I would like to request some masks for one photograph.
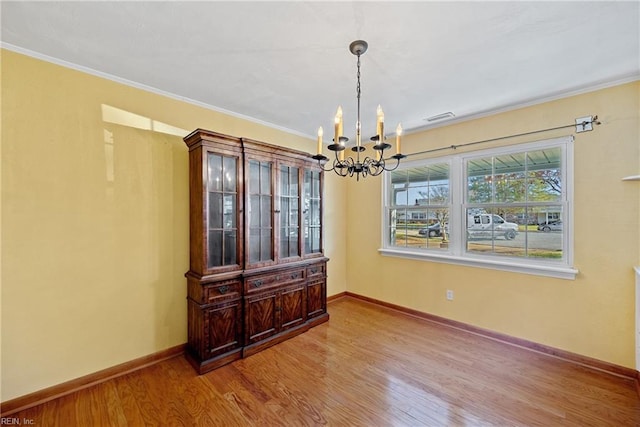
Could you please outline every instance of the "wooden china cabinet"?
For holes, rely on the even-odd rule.
[[[199,129],[184,138],[189,150],[190,226],[190,270],[186,273],[188,290],[188,358],[199,373],[204,373],[237,359],[247,356],[305,331],[329,319],[326,307],[326,259],[322,249],[322,206],[323,172],[308,154],[245,138],[239,138]]]

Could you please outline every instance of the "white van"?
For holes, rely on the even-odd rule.
[[[476,214],[468,216],[467,231],[467,237],[471,238],[475,237],[480,238],[493,238],[502,236],[507,240],[511,240],[515,238],[518,233],[518,225],[514,223],[508,222],[498,215],[492,214]]]

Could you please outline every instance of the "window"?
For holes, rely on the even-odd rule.
[[[385,176],[383,254],[425,259],[573,279],[577,271],[572,268],[571,245],[571,221],[572,137],[568,137],[514,146],[452,155],[438,158],[408,162]]]
[[[450,210],[449,183],[449,163],[434,163],[393,171],[390,175],[390,200],[387,227],[388,240],[391,246],[410,248],[423,248],[436,249],[440,248],[439,239],[445,231],[443,224],[447,224]]]

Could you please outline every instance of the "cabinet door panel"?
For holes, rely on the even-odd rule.
[[[246,317],[245,324],[246,330],[247,344],[256,342],[266,338],[278,332],[278,311],[276,310],[277,304],[277,293],[272,292],[254,296],[246,299]]]
[[[279,238],[279,255],[280,259],[296,257],[300,257],[299,231],[300,213],[299,209],[300,197],[300,187],[299,182],[300,168],[286,165],[280,165],[279,182],[280,193],[279,194],[280,211],[279,220],[280,233]]]
[[[247,221],[249,231],[248,254],[249,265],[259,265],[272,263],[274,259],[273,248],[273,211],[274,207],[273,192],[273,162],[263,159],[249,159],[248,164],[248,180],[249,185],[247,189],[249,209]]]
[[[237,186],[238,164],[238,157],[224,155],[207,150],[207,182],[203,185],[206,189],[205,213],[207,234],[206,239],[207,269],[212,270],[231,267],[237,265],[239,249],[236,237],[238,233],[238,190]]]
[[[321,171],[305,170],[304,177],[304,201],[305,211],[303,220],[304,222],[304,246],[305,254],[314,254],[322,252],[322,244],[321,240],[322,234],[322,189],[321,184],[322,176]]]
[[[325,286],[325,281],[321,280],[310,283],[307,288],[307,293],[308,315],[310,318],[321,314],[326,311]]]
[[[306,321],[307,308],[306,305],[306,290],[304,284],[301,285],[294,288],[289,288],[282,291],[281,302],[282,330],[286,329],[302,323]]]
[[[205,338],[207,351],[210,358],[241,346],[241,301],[237,300],[221,306],[207,309],[205,316],[205,325],[207,325],[207,334]]]

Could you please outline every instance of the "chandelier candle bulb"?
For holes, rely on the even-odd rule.
[[[343,131],[343,114],[341,106],[339,106],[336,113],[335,120],[335,129],[334,144],[339,144],[340,142],[340,136],[342,135]]]
[[[383,143],[384,141],[384,136],[383,138],[384,130],[384,113],[380,105],[379,104],[376,111],[377,117],[377,124],[376,135],[380,136],[379,143]]]
[[[342,136],[343,134],[343,112],[341,106],[339,106],[337,111],[337,115],[339,119],[338,126],[338,137]]]
[[[396,129],[396,150],[397,154],[401,154],[401,140],[402,128],[401,123],[399,123]]]
[[[321,126],[318,128],[317,137],[318,135],[317,142],[317,154],[322,154],[322,141],[323,133],[323,129]]]

